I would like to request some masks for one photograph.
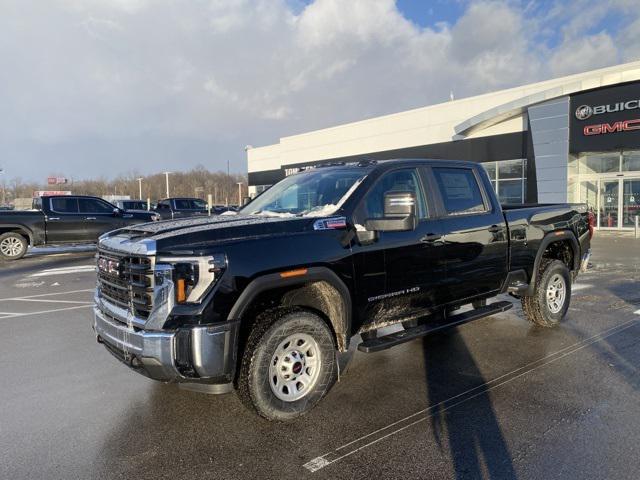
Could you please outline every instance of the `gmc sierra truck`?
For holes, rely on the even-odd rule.
[[[0,213],[0,258],[6,260],[17,260],[25,255],[29,246],[35,247],[40,246],[96,243],[100,235],[110,230],[114,230],[130,225],[159,220],[159,215],[152,212],[128,212],[120,209],[100,198],[88,196],[69,196],[62,195],[40,197],[34,200],[34,209],[23,211],[4,211]]]
[[[510,309],[511,301],[486,301],[505,292],[521,300],[525,316],[536,325],[549,328],[561,322],[569,307],[572,282],[588,262],[594,222],[585,205],[558,204],[500,207],[487,174],[480,164],[458,161],[405,159],[313,168],[286,177],[234,215],[178,220],[129,227],[102,236],[99,243],[93,327],[99,343],[127,366],[153,379],[211,393],[223,393],[234,389],[246,405],[268,419],[284,421],[306,413],[330,390],[354,348],[369,354],[483,317]],[[472,307],[456,312],[463,304]]]

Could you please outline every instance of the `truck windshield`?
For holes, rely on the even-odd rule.
[[[271,216],[322,216],[334,214],[365,177],[367,172],[361,167],[356,168],[317,169],[289,176],[273,186],[253,201],[239,213],[243,214],[259,214]]]

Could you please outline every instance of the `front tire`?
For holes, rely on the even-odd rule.
[[[337,377],[336,350],[332,333],[323,319],[314,313],[300,309],[280,309],[263,314],[257,321],[248,338],[242,361],[238,384],[238,394],[243,403],[268,420],[285,421],[293,419],[306,413],[313,408],[335,383]]]
[[[23,257],[27,253],[28,242],[21,234],[14,232],[8,232],[0,235],[0,258],[7,260],[17,260]]]
[[[554,327],[563,319],[570,305],[571,291],[571,279],[569,270],[562,261],[550,259],[543,259],[538,272],[534,295],[522,297],[522,307],[527,319],[536,325],[544,327]]]

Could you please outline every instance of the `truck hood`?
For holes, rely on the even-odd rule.
[[[157,252],[176,250],[193,250],[207,247],[230,241],[267,236],[289,235],[313,230],[313,224],[319,218],[299,217],[270,217],[259,215],[222,215],[211,217],[194,217],[176,220],[170,220],[132,226],[108,234],[106,238],[118,237],[128,244],[138,241],[154,240]]]

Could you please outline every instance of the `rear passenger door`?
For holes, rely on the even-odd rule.
[[[484,183],[476,167],[461,166],[450,167],[433,165],[430,169],[430,182],[437,196],[436,201],[442,228],[441,249],[446,265],[446,290],[449,303],[477,296],[500,290],[507,273],[508,249],[506,224],[501,210],[494,197],[489,195],[488,188]]]

